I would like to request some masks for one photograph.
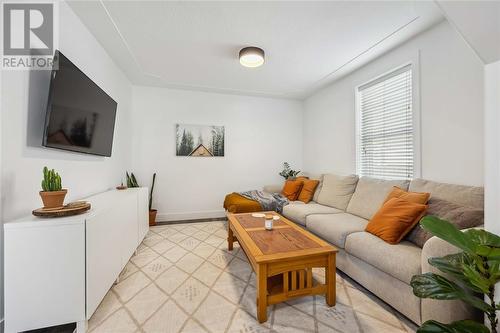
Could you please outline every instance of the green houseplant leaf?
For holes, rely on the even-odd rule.
[[[155,184],[156,174],[155,172],[153,175],[151,189],[150,188],[149,201],[148,205],[150,212],[152,209],[153,193]]]
[[[491,284],[488,278],[487,278],[477,270],[477,267],[471,266],[464,266],[464,270],[463,273],[466,279],[468,279],[472,285],[478,288],[482,293],[486,294],[490,291],[489,290]]]
[[[278,174],[287,180],[291,178],[293,178],[301,172],[299,171],[292,170],[288,162],[284,162],[283,165],[283,170]]]
[[[429,264],[437,268],[442,272],[448,274],[452,277],[464,284],[475,292],[480,293],[484,292],[484,289],[473,284],[464,274],[465,267],[471,266],[475,267],[475,261],[471,254],[466,253],[462,252],[456,254],[448,255],[444,257],[430,258],[428,259]]]
[[[132,181],[128,172],[126,172],[126,177],[127,187],[131,188],[132,186]]]
[[[139,187],[139,185],[134,174],[132,172],[130,175],[131,178],[133,187]]]
[[[458,230],[454,225],[447,221],[442,220],[434,216],[426,216],[419,222],[422,228],[430,232],[434,235],[463,250],[470,253],[475,253],[475,243],[465,233]]]
[[[470,229],[463,232],[466,235],[476,244],[479,245],[483,245],[498,248],[500,248],[500,237],[485,230],[481,229]]]
[[[128,174],[130,173],[126,172],[126,177],[127,187],[130,188],[139,187],[139,185],[134,174],[132,173]]]
[[[417,333],[490,333],[490,330],[484,325],[471,320],[456,321],[450,324],[443,324],[436,321],[431,320],[424,323],[417,331]]]
[[[494,309],[480,298],[465,292],[464,289],[455,283],[439,275],[432,273],[426,273],[419,275],[413,276],[410,284],[411,284],[414,293],[417,297],[424,298],[428,298],[442,300],[452,300],[459,299],[479,309],[484,312],[492,311]]]
[[[496,284],[496,283],[500,282],[500,259],[488,259],[487,262],[488,268],[488,272],[490,276],[490,280],[492,284]]]
[[[449,324],[444,324],[433,320],[425,322],[417,332],[424,333],[435,333],[439,332],[450,333],[497,333],[497,326],[498,322],[496,310],[500,310],[500,304],[495,303],[495,284],[500,281],[500,237],[482,229],[469,229],[465,231],[459,231],[453,224],[435,217],[429,216],[422,219],[421,224],[422,228],[462,250],[463,252],[446,256],[441,258],[430,258],[429,263],[444,273],[448,274],[453,281],[437,274],[429,273],[413,276],[411,283],[414,294],[421,298],[429,298],[439,300],[460,300],[482,311],[489,322],[490,329],[481,323],[469,320],[456,321]],[[489,302],[484,302],[484,294]],[[476,296],[472,293],[483,294]]]

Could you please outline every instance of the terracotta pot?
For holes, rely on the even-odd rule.
[[[157,210],[155,209],[149,211],[149,226],[153,226],[156,225],[156,220]]]
[[[67,195],[67,191],[68,190],[65,189],[58,191],[40,191],[39,193],[43,202],[44,206],[44,208],[58,208],[63,206],[64,204],[64,200],[66,193]]]

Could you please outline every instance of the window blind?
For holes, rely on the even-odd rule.
[[[412,67],[408,65],[364,85],[358,88],[358,110],[359,114],[358,135],[358,174],[365,176],[371,176],[380,178],[403,179],[413,178],[414,168],[414,144],[412,98]]]

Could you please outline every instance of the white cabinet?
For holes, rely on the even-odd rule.
[[[120,242],[123,234],[119,228],[118,212],[114,209],[109,209],[99,214],[86,219],[86,283],[87,295],[86,314],[92,314],[100,303],[104,296],[110,288],[123,267],[122,262],[122,248]]]
[[[135,189],[138,193],[138,218],[139,222],[138,235],[138,246],[142,242],[149,229],[149,195],[148,188],[143,187]]]
[[[17,332],[35,328],[45,327],[70,322],[81,321],[85,319],[85,257],[85,233],[84,224],[78,221],[66,219],[60,223],[48,221],[39,227],[35,225],[25,226],[20,222],[14,229],[6,224],[5,233],[5,278],[4,282],[5,312],[5,332]]]
[[[4,224],[5,246],[5,333],[16,332],[75,322],[83,323],[89,319],[148,231],[147,188],[138,188],[121,191],[109,191],[84,199],[92,203],[92,209],[84,214],[67,218],[43,219],[31,216]]]

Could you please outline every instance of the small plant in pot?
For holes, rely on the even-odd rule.
[[[129,188],[134,188],[139,187],[139,185],[134,174],[132,173],[128,174],[130,173],[126,172],[126,176],[127,186]]]
[[[155,183],[156,173],[153,174],[152,185],[150,190],[149,201],[149,225],[151,226],[156,225],[156,219],[157,211],[156,209],[152,209],[153,194],[154,188]]]
[[[63,206],[65,197],[67,190],[62,188],[62,184],[60,176],[54,169],[50,170],[46,167],[44,167],[43,172],[43,179],[41,183],[42,191],[39,192],[44,205],[44,209],[50,209],[59,208]]]
[[[283,170],[278,174],[281,176],[286,180],[290,179],[291,180],[295,179],[296,177],[300,172],[292,169],[291,168],[288,162],[284,162],[283,165]]]

